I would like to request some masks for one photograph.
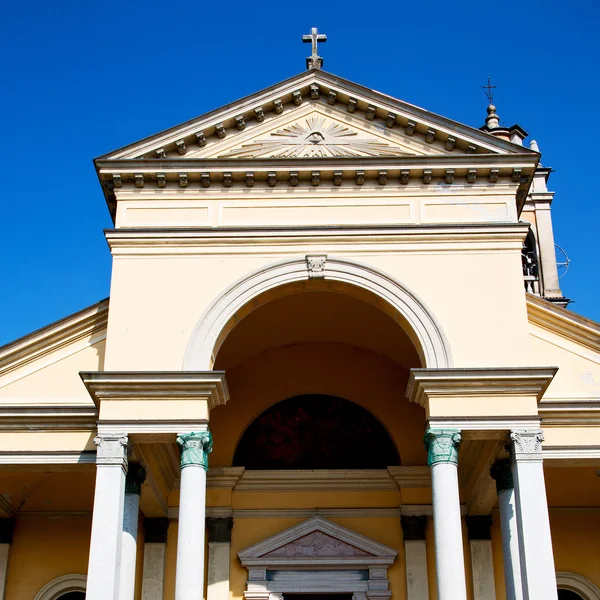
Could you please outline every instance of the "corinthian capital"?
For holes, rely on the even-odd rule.
[[[537,461],[542,461],[542,443],[544,439],[543,431],[540,429],[535,430],[526,430],[512,431],[510,434],[510,442],[509,447],[512,462]]]
[[[97,448],[96,465],[113,465],[120,466],[127,472],[128,437],[124,434],[117,434],[103,433],[96,436],[93,441]]]
[[[426,432],[424,441],[428,454],[428,465],[431,466],[437,463],[445,462],[446,463],[458,464],[458,455],[461,439],[461,434],[459,430],[428,429]]]
[[[213,444],[210,432],[199,432],[195,433],[181,434],[176,438],[181,451],[181,461],[180,465],[182,469],[189,466],[200,466],[206,470],[208,467],[208,455],[212,450]]]

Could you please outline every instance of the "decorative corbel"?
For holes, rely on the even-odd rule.
[[[475,169],[468,169],[467,176],[467,182],[470,183],[474,183],[476,179],[477,175],[477,170]]]
[[[228,188],[231,187],[232,183],[232,173],[230,172],[224,172],[223,175],[223,185]]]
[[[491,183],[495,183],[498,181],[499,177],[499,169],[491,169],[490,172],[489,176],[489,180]]]
[[[337,96],[337,92],[330,90],[328,94],[327,101],[329,105],[334,105],[336,102]]]
[[[472,144],[469,144],[467,148],[467,154],[472,154],[476,153],[478,147]]]
[[[135,182],[135,186],[138,188],[143,188],[145,183],[144,178],[144,174],[142,173],[136,173],[134,176]]]
[[[161,159],[166,158],[166,152],[164,148],[158,148],[160,149],[155,150],[156,157]]]
[[[372,105],[368,105],[367,108],[366,113],[365,115],[367,120],[373,120],[375,116],[376,112],[376,107]]]
[[[406,129],[406,135],[411,136],[414,134],[416,127],[416,122],[410,120],[407,122]]]
[[[289,175],[289,182],[290,186],[295,187],[298,185],[298,172],[290,172]]]
[[[452,184],[454,181],[454,170],[452,169],[447,169],[445,173],[445,183],[448,184]]]
[[[281,114],[283,111],[283,105],[281,99],[275,99],[273,102],[274,106],[274,110],[276,114]]]
[[[254,173],[252,172],[246,172],[245,177],[245,183],[246,187],[253,187],[254,185]]]
[[[188,186],[188,174],[186,173],[179,173],[179,186],[182,188],[187,188]]]
[[[313,171],[311,174],[311,181],[312,185],[316,187],[320,185],[320,172],[318,171]]]
[[[386,126],[389,128],[395,127],[394,126],[396,122],[396,115],[393,113],[388,113],[388,115],[386,119]]]
[[[378,184],[382,186],[386,185],[387,181],[387,171],[379,171],[378,176]]]
[[[365,175],[364,171],[360,170],[362,171],[356,171],[356,185],[361,186],[364,184],[365,179]]]
[[[245,122],[244,117],[243,115],[239,115],[235,117],[236,125],[238,130],[244,130],[246,126]]]
[[[183,139],[175,142],[176,147],[179,154],[181,155],[185,155],[187,151],[186,145],[184,140]]]
[[[349,100],[347,106],[347,111],[351,113],[354,113],[357,107],[357,100],[354,98],[349,98]]]
[[[299,91],[293,91],[292,94],[293,101],[296,106],[298,106],[302,104],[302,98],[301,91],[297,90]]]
[[[432,171],[429,169],[424,169],[423,172],[422,178],[423,184],[429,184],[431,183],[432,175]]]
[[[311,99],[318,99],[320,95],[320,89],[318,84],[312,84],[310,87],[310,91]]]
[[[400,173],[400,184],[405,185],[409,183],[410,171],[408,170],[401,170]]]
[[[205,146],[207,142],[204,131],[202,131],[195,133],[195,135],[198,146],[203,147]]]
[[[425,142],[429,144],[433,143],[435,139],[436,133],[437,133],[435,129],[429,128],[428,129],[425,135]]]
[[[276,173],[274,172],[268,172],[267,177],[267,182],[269,187],[275,187],[277,183]]]
[[[113,173],[112,175],[113,185],[115,188],[121,188],[122,186],[122,178],[121,174],[117,173]]]
[[[255,117],[258,123],[263,122],[265,117],[264,112],[262,107],[258,107],[254,109]]]
[[[333,176],[333,182],[335,186],[339,186],[342,184],[343,178],[343,172],[341,171],[334,171]]]
[[[217,136],[221,139],[225,138],[226,134],[226,131],[223,123],[219,123],[215,125],[215,131]]]
[[[160,173],[156,173],[156,177],[157,183],[158,188],[165,188],[166,184],[166,174],[162,172]]]
[[[512,181],[518,183],[520,182],[522,174],[522,169],[518,168],[514,168],[512,174]]]
[[[446,150],[452,151],[455,147],[456,141],[455,137],[449,136],[445,142],[445,146]]]
[[[210,174],[208,173],[201,173],[201,183],[202,187],[207,188],[210,186]]]

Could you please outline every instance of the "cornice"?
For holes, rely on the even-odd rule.
[[[514,246],[520,249],[529,229],[528,223],[499,223],[487,225],[474,224],[434,226],[424,225],[383,227],[359,226],[321,227],[317,226],[301,227],[272,227],[204,228],[124,228],[105,230],[106,239],[113,255],[138,251],[143,253],[154,249],[166,253],[195,248],[211,250],[226,247],[244,247],[244,253],[249,251],[249,245],[274,244],[290,246],[320,243],[332,246],[363,244],[363,249],[379,244],[418,245],[419,251],[426,251],[429,244],[434,250],[441,244],[462,244],[473,241],[473,250],[480,251]],[[460,247],[466,252],[470,248]]]
[[[429,398],[433,396],[453,396],[460,397],[478,395],[492,396],[513,395],[533,395],[539,401],[559,368],[556,367],[508,367],[506,368],[464,368],[442,369],[411,369],[406,394],[411,401],[425,407]]]
[[[31,402],[13,402],[9,400],[0,405],[0,432],[23,431],[95,431],[98,411],[96,406],[91,403],[78,403],[72,402],[35,404]]]
[[[531,294],[527,294],[527,307],[529,322],[560,336],[570,341],[584,346],[600,354],[600,324],[556,305],[548,301]]]
[[[106,329],[108,316],[109,298],[29,334],[0,348],[0,377],[10,372],[77,341],[88,338]]]
[[[81,372],[80,376],[90,395],[98,407],[103,400],[119,400],[123,401],[136,399],[155,400],[207,400],[210,408],[225,404],[229,398],[229,394],[226,378],[224,371],[217,371],[195,372],[189,371],[167,372],[115,372],[104,371],[100,372]]]
[[[540,402],[538,408],[539,413],[542,418],[542,426],[551,425],[578,426],[596,426],[600,425],[600,397],[592,397],[588,398],[543,398]]]

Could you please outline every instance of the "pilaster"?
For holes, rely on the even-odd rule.
[[[466,521],[471,554],[472,575],[473,585],[473,596],[474,600],[496,600],[493,559],[492,553],[491,530],[492,518],[489,514],[484,516],[467,516]]]
[[[0,519],[0,600],[3,600],[5,596],[5,589],[8,572],[8,566],[14,530],[14,519],[9,518],[7,519]]]
[[[401,520],[404,542],[406,568],[407,600],[429,600],[427,557],[426,536],[427,516],[423,515],[414,516],[402,515]]]
[[[228,600],[229,596],[230,582],[230,562],[231,540],[233,525],[233,517],[208,517],[206,521],[208,537],[208,549],[207,600]]]
[[[158,518],[154,519],[145,519],[144,524],[145,537],[144,554],[143,578],[142,585],[142,600],[163,600],[166,559],[166,547],[168,534],[169,522],[167,518]]]

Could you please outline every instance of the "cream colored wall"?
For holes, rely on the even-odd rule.
[[[462,244],[457,244],[443,253],[416,250],[391,252],[382,246],[377,253],[371,246],[368,252],[330,247],[315,243],[286,248],[266,245],[239,247],[235,250],[213,247],[210,255],[198,255],[188,250],[184,256],[115,256],[113,269],[106,363],[106,370],[181,370],[186,346],[196,324],[209,305],[224,289],[255,270],[286,258],[322,252],[364,263],[393,276],[403,285],[414,291],[439,323],[449,341],[455,366],[497,366],[530,364],[533,359],[527,349],[528,337],[527,320],[521,276],[521,260],[518,250],[497,252],[463,251]]]
[[[89,341],[80,341],[57,350],[34,361],[23,365],[0,376],[0,405],[7,402],[11,403],[35,399],[38,403],[51,402],[81,402],[93,404],[88,393],[79,376],[79,371],[94,371],[103,369],[106,341],[104,335]]]

